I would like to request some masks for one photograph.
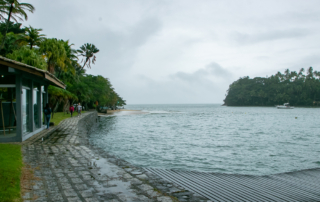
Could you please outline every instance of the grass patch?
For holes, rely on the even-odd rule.
[[[22,162],[21,145],[4,144],[0,144],[0,201],[19,201],[21,200],[20,189],[20,181],[21,171],[23,164]]]
[[[54,114],[54,118],[52,118],[51,117],[50,122],[54,122],[55,126],[57,125],[63,120],[71,117],[71,116],[70,112],[69,114],[62,112],[55,112]],[[77,114],[79,113],[75,112],[73,113],[73,117],[76,116],[77,116]],[[82,111],[82,114],[88,112],[86,111]]]

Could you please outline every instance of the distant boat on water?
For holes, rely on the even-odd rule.
[[[279,109],[294,109],[294,106],[290,106],[290,104],[289,103],[285,103],[282,105],[278,105],[276,106],[278,110]]]

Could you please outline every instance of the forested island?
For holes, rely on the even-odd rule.
[[[314,71],[312,67],[311,67],[306,70],[302,67],[299,72],[293,71],[286,69],[284,73],[279,72],[276,74],[269,77],[260,77],[250,78],[247,76],[240,78],[230,85],[224,100],[224,105],[231,106],[271,106],[278,105],[289,102],[291,105],[298,106],[320,106],[320,72]]]
[[[49,103],[55,111],[67,111],[70,105],[80,102],[86,109],[91,108],[97,108],[98,106],[106,106],[112,108],[125,105],[125,100],[116,93],[109,79],[99,75],[94,75],[86,74],[86,68],[91,68],[96,59],[96,54],[100,51],[94,44],[86,43],[77,50],[73,48],[74,46],[68,38],[68,40],[53,38],[47,38],[42,32],[42,28],[35,28],[31,26],[23,27],[21,23],[18,23],[18,19],[27,18],[25,10],[33,12],[34,8],[31,4],[23,4],[17,3],[17,6],[22,6],[21,10],[15,10],[9,15],[10,7],[15,4],[8,3],[8,5],[0,7],[0,11],[10,16],[7,20],[0,15],[0,38],[1,44],[0,51],[0,55],[8,58],[17,61],[48,71],[54,75],[67,85],[66,90],[49,85]]]

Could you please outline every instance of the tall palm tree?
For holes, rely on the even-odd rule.
[[[47,62],[47,67],[49,72],[51,73],[55,73],[55,69],[58,67],[62,69],[64,69],[66,64],[65,63],[66,57],[67,59],[66,51],[64,45],[64,41],[60,40],[57,40],[56,38],[53,38],[49,39],[45,39],[40,45],[40,52],[44,55]]]
[[[76,55],[77,51],[71,48],[75,44],[69,44],[69,40],[65,41],[61,40],[62,43],[63,41],[64,48],[66,53],[65,58],[65,62],[64,60],[65,66],[63,67],[59,66],[58,71],[57,78],[61,79],[60,78],[60,74],[61,76],[62,71],[70,73],[74,75],[76,74],[75,67],[75,63],[77,63],[77,59],[78,59]]]
[[[6,4],[4,0],[0,0],[0,20],[3,21],[1,20],[5,21],[5,19],[4,15],[8,15],[8,11],[6,9]]]
[[[7,27],[0,47],[0,51],[3,48],[6,37],[7,32],[9,25],[10,19],[12,19],[17,22],[18,22],[18,19],[22,21],[23,21],[23,19],[27,20],[28,18],[26,11],[28,11],[32,13],[35,9],[34,6],[28,3],[21,3],[17,0],[1,0],[0,3],[0,10],[1,8],[0,14],[7,14],[8,16],[7,23]]]
[[[30,45],[30,49],[32,49],[34,45],[39,46],[42,41],[44,40],[46,35],[38,33],[43,30],[41,29],[37,29],[30,26],[25,28],[26,32],[25,37],[25,41]]]
[[[79,52],[81,56],[85,57],[83,67],[82,65],[82,69],[84,68],[87,63],[87,67],[91,68],[90,64],[92,63],[93,65],[96,60],[96,56],[94,54],[98,53],[99,51],[100,50],[96,48],[94,44],[90,44],[89,43],[82,45],[79,50],[76,51]]]

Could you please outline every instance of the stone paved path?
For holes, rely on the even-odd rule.
[[[160,201],[164,202],[179,201],[171,197],[161,194],[158,190],[146,183],[150,177],[141,169],[126,165],[126,163],[106,154],[102,155],[87,144],[86,132],[83,126],[90,127],[90,123],[96,121],[96,113],[86,113],[80,118],[77,117],[65,120],[57,126],[49,130],[44,131],[24,142],[22,148],[24,162],[30,165],[34,170],[34,174],[40,180],[33,180],[29,192],[25,193],[23,197],[25,202],[30,201],[39,201],[43,202],[50,201],[84,201],[88,202],[105,201],[119,202],[122,201]],[[161,185],[168,194],[176,191],[180,192],[182,190],[169,183],[162,181]],[[149,181],[155,181],[155,179],[161,181],[161,179],[155,178]]]

